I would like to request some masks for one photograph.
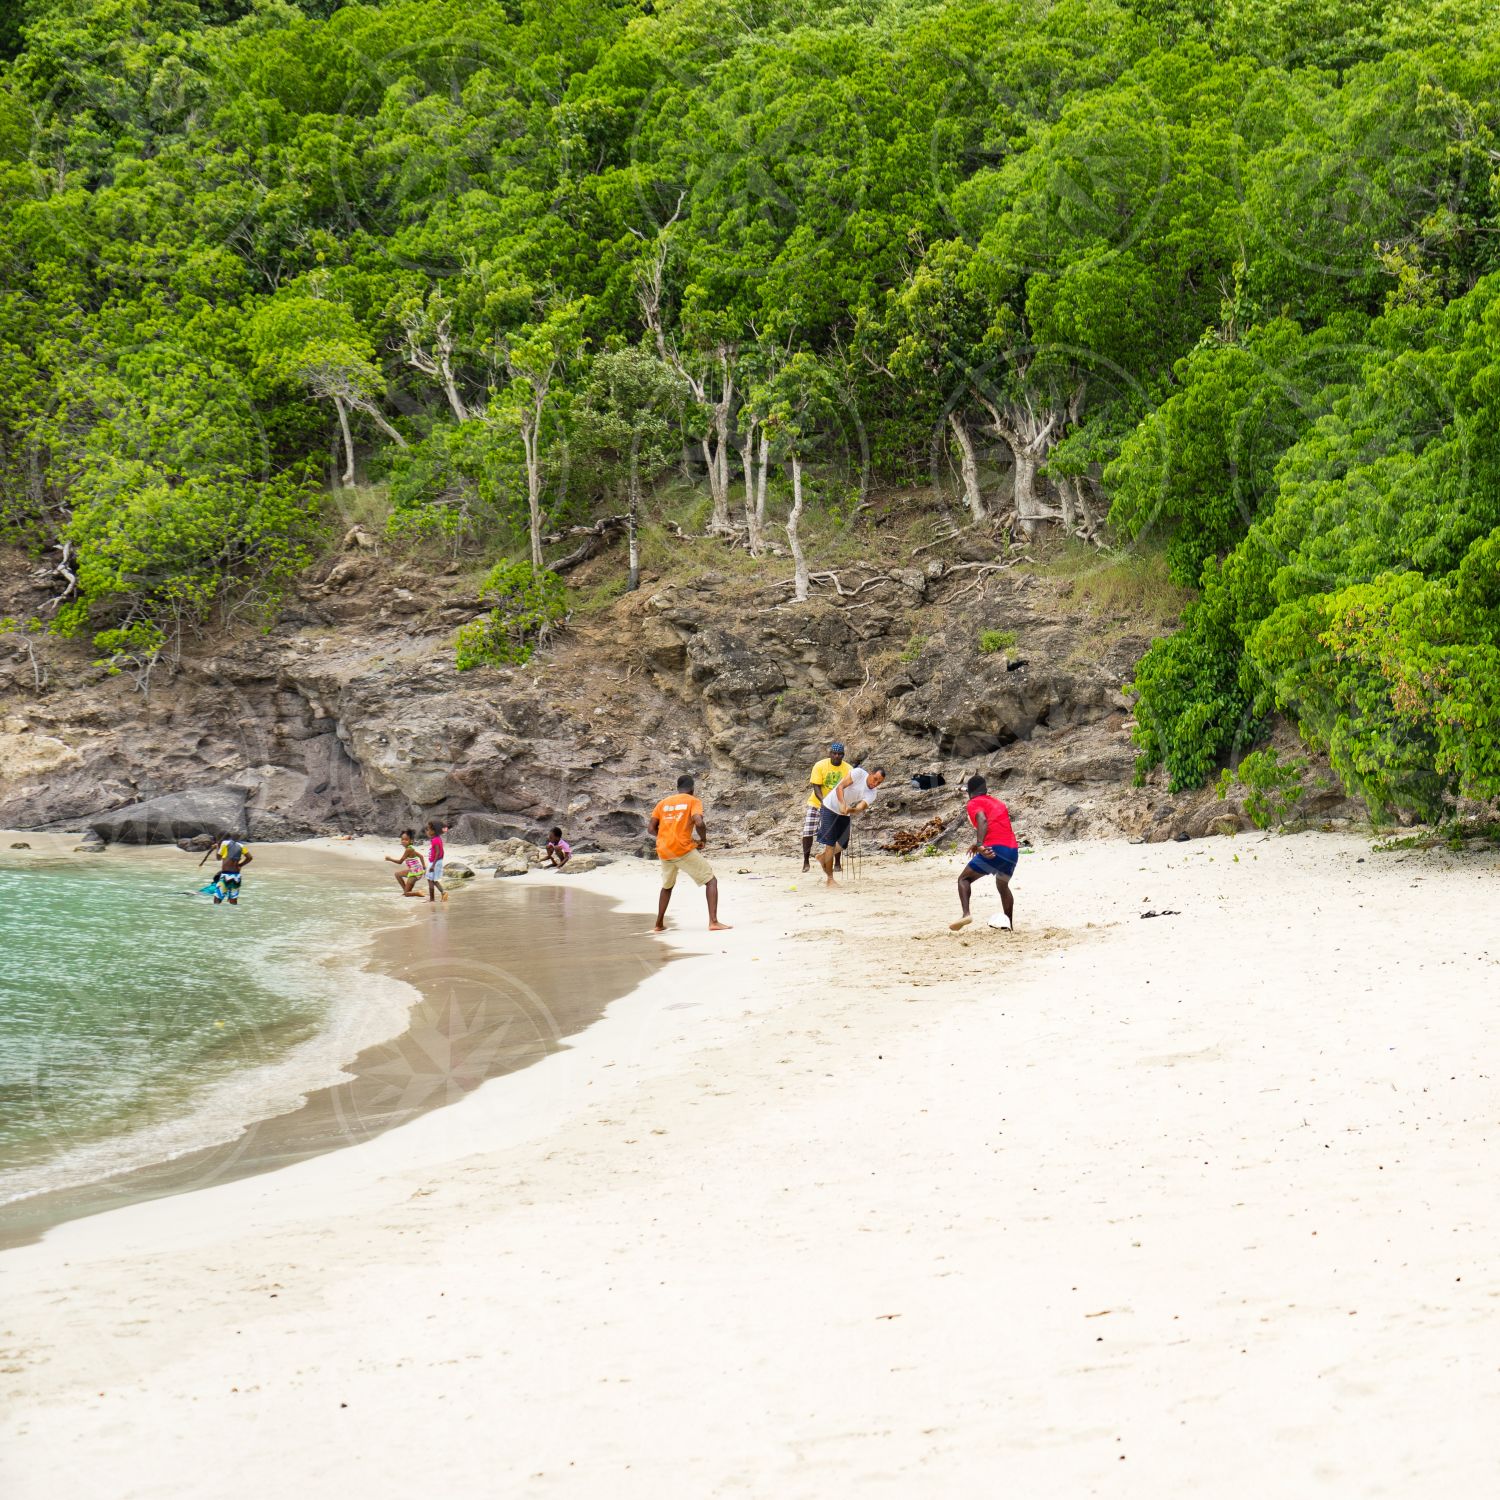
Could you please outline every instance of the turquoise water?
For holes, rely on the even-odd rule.
[[[266,869],[268,858],[248,869],[240,907],[214,906],[208,896],[191,894],[205,879],[188,857],[118,851],[99,859],[0,868],[0,1201],[95,1178],[235,1136],[244,1125],[336,1076],[338,1065],[366,1043],[400,1029],[403,1001],[398,993],[371,1002],[372,981],[351,982],[372,915],[390,905],[375,893]]]

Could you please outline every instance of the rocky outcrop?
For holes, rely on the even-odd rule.
[[[185,791],[147,800],[89,819],[87,827],[105,843],[147,844],[186,841],[227,836],[242,838],[248,836],[247,793],[243,788],[221,787]]]
[[[154,681],[149,698],[90,663],[88,650],[44,638],[8,655],[0,637],[1,827],[150,829],[153,837],[189,837],[239,811],[234,830],[255,840],[333,831],[388,831],[434,818],[451,826],[451,842],[536,841],[558,822],[579,851],[643,848],[651,809],[684,769],[697,774],[716,840],[796,847],[807,770],[837,736],[855,759],[892,773],[880,818],[888,828],[956,813],[966,776],[981,770],[1011,805],[1018,829],[1037,839],[1123,833],[1153,839],[1211,832],[1245,816],[1207,792],[1172,798],[1159,783],[1136,788],[1126,681],[1151,636],[1133,621],[1072,610],[1062,589],[1024,570],[997,566],[992,542],[967,538],[984,556],[947,562],[933,555],[846,570],[801,606],[765,571],[730,578],[712,572],[649,585],[595,613],[577,616],[528,667],[457,673],[450,648],[454,628],[482,608],[454,577],[405,574],[363,551],[339,556],[311,575],[274,628],[221,637]],[[1014,645],[988,654],[979,648],[982,631],[1004,631]],[[943,773],[947,786],[922,792],[909,783],[913,773]],[[29,603],[12,595],[0,608],[23,617]]]

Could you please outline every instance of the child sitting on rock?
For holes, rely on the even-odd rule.
[[[561,827],[553,827],[549,833],[546,849],[547,862],[550,866],[561,869],[572,856],[571,845],[563,838]]]

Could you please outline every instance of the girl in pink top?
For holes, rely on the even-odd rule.
[[[430,840],[429,848],[427,878],[429,902],[435,901],[437,894],[441,894],[442,900],[446,903],[449,897],[442,883],[442,879],[445,860],[445,848],[441,829],[434,822],[429,822],[425,827]]]
[[[548,864],[560,870],[568,861],[572,854],[571,845],[563,838],[561,827],[554,827],[550,831],[546,847]]]

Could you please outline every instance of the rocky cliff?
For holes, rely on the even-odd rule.
[[[808,768],[837,736],[858,762],[887,764],[894,783],[874,835],[956,812],[962,780],[979,769],[1012,806],[1018,831],[1035,839],[1127,833],[1154,839],[1243,826],[1240,809],[1207,793],[1173,799],[1158,785],[1133,788],[1130,707],[1121,689],[1151,634],[1136,610],[1081,607],[1069,583],[1003,559],[995,542],[971,535],[942,554],[873,541],[862,562],[817,577],[812,601],[792,604],[784,564],[691,542],[637,593],[576,613],[525,668],[456,672],[450,644],[454,628],[482,608],[456,569],[435,575],[357,551],[332,556],[311,572],[271,630],[241,628],[198,643],[171,674],[158,669],[148,693],[93,664],[86,646],[14,634],[0,638],[0,827],[81,828],[100,813],[187,788],[237,788],[244,792],[248,834],[260,840],[348,830],[388,832],[403,822],[436,816],[467,838],[502,838],[561,821],[583,846],[637,847],[651,806],[684,768],[696,772],[719,837],[794,849]],[[24,618],[39,606],[24,557],[8,555],[1,612]],[[920,792],[909,784],[913,773],[941,773],[947,786]],[[616,557],[592,564],[601,576],[620,569]]]

